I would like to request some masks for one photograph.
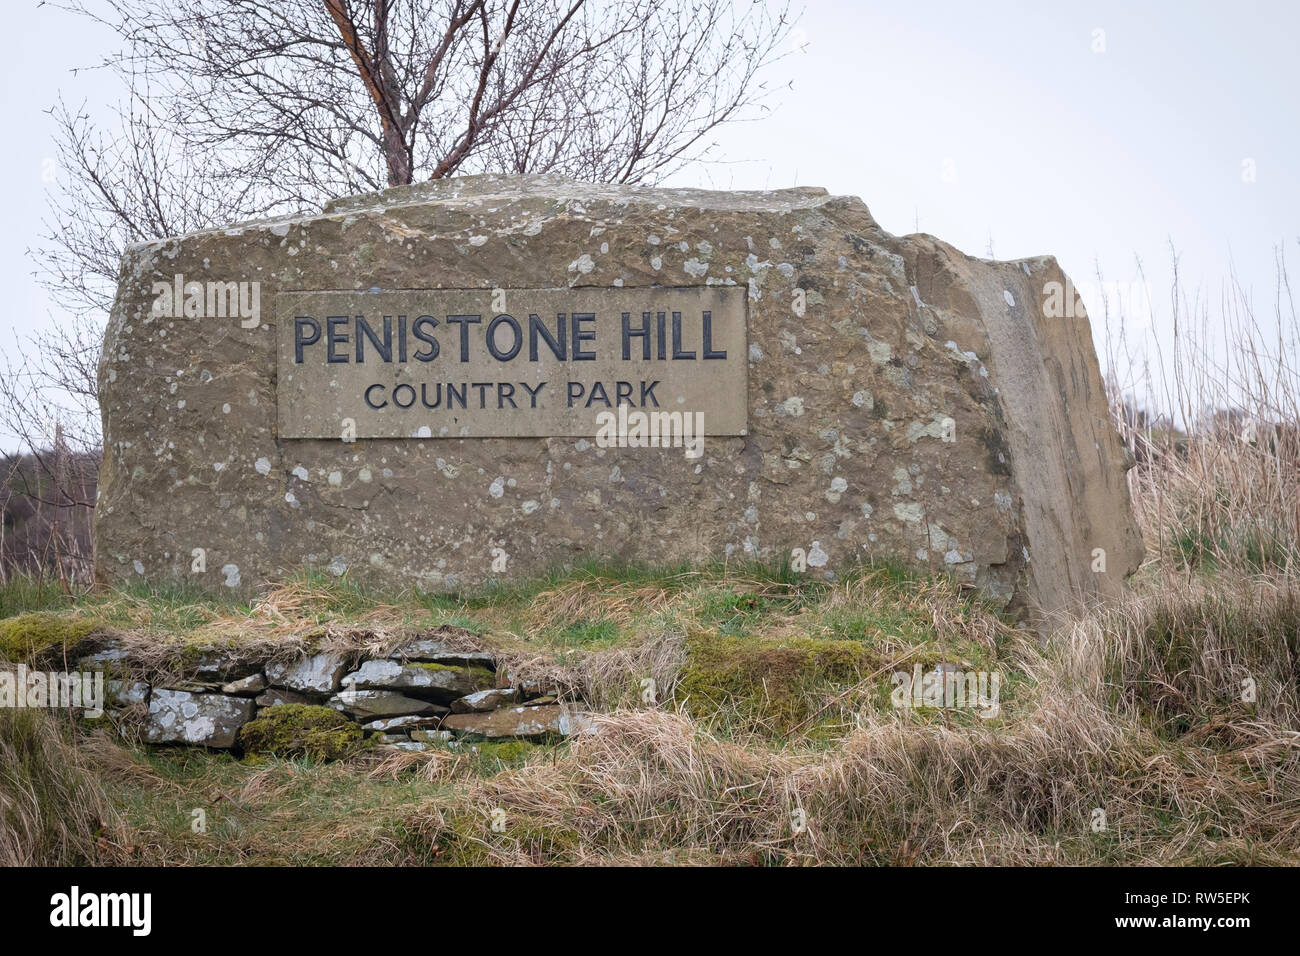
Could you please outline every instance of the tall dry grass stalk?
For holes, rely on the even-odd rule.
[[[596,732],[578,737],[564,755],[478,782],[454,801],[436,803],[414,812],[406,824],[451,862],[499,864],[684,861],[780,864],[1047,864],[1283,861],[1300,833],[1300,810],[1293,776],[1286,791],[1233,772],[1203,750],[1161,748],[1151,732],[1101,709],[1087,696],[1053,690],[1033,713],[1010,728],[950,727],[871,715],[834,750],[786,749],[766,752],[717,736],[678,712],[620,711],[599,717]],[[507,829],[496,837],[485,823],[498,810],[506,811]],[[1104,830],[1093,829],[1098,809],[1106,813]]]
[[[1110,314],[1110,302],[1104,303],[1112,405],[1119,426],[1138,463],[1128,474],[1135,510],[1156,567],[1171,571],[1222,570],[1295,576],[1300,558],[1300,327],[1284,254],[1280,250],[1276,262],[1276,287],[1267,321],[1262,321],[1250,294],[1233,281],[1216,302],[1188,295],[1179,283],[1176,258],[1170,299],[1172,339],[1167,351],[1156,337],[1154,363],[1132,353],[1126,329],[1128,316]],[[1142,369],[1144,395],[1119,380],[1117,369]]]
[[[59,726],[59,718],[40,710],[0,708],[0,866],[64,866],[111,862],[115,857],[121,824],[98,780],[87,772],[84,761]]]

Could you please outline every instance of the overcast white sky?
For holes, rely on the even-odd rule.
[[[1107,279],[1122,284],[1136,281],[1135,256],[1144,259],[1155,300],[1155,329],[1167,319],[1169,242],[1181,252],[1184,279],[1216,296],[1231,262],[1264,307],[1273,295],[1273,249],[1286,244],[1293,264],[1300,263],[1300,60],[1294,45],[1300,33],[1300,2],[1257,2],[1011,0],[809,0],[790,54],[768,75],[769,82],[793,81],[771,117],[721,132],[716,162],[679,174],[672,183],[743,189],[815,184],[861,197],[890,232],[927,231],[972,254],[1004,258],[1053,253],[1082,287],[1100,265]],[[51,125],[44,113],[60,91],[71,104],[108,97],[104,74],[71,72],[92,64],[111,40],[80,18],[25,0],[7,3],[2,126],[8,136],[0,160],[8,213],[0,265],[9,296],[0,328],[0,352],[43,325],[61,321],[35,279],[27,250],[37,244],[45,208],[43,166],[52,156]],[[1245,161],[1253,163],[1255,181],[1242,177]]]

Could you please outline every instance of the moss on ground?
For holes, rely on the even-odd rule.
[[[531,753],[538,749],[537,745],[523,740],[505,740],[501,741],[483,741],[472,745],[477,749],[479,768],[482,772],[493,773],[505,767],[512,767],[522,765]]]
[[[315,705],[289,704],[264,708],[255,719],[242,726],[238,739],[247,752],[273,754],[281,757],[304,756],[320,760],[335,760],[349,756],[360,748],[363,734],[362,727],[331,708]]]
[[[755,726],[782,733],[787,732],[811,716],[817,699],[860,680],[879,664],[877,656],[864,645],[854,641],[790,638],[779,641],[726,635],[696,634],[687,639],[688,661],[677,688],[677,700],[686,701],[693,714],[733,711],[737,717],[755,722]]]

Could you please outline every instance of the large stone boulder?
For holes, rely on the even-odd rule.
[[[215,588],[257,585],[309,565],[371,581],[448,591],[594,557],[653,563],[791,559],[820,579],[875,557],[952,574],[1003,606],[1055,609],[1115,592],[1143,555],[1125,484],[1125,451],[1112,425],[1087,318],[1055,260],[979,261],[928,235],[893,236],[880,229],[862,201],[807,188],[743,193],[584,185],[548,176],[477,177],[429,183],[333,202],[318,214],[256,222],[134,245],[127,250],[98,375],[106,441],[96,517],[97,573],[103,581],[183,576]],[[609,447],[598,440],[595,415],[614,404],[653,406],[703,415],[703,448]],[[428,361],[385,338],[391,321],[401,344],[425,307],[437,322],[442,351]],[[667,359],[665,321],[654,327],[655,308],[687,316]],[[513,407],[544,377],[554,382],[535,413]],[[533,312],[565,341],[536,341]],[[484,330],[504,313],[507,327],[490,348]],[[587,368],[610,376],[598,397]],[[472,396],[452,405],[455,381]],[[559,387],[580,385],[579,404]]]

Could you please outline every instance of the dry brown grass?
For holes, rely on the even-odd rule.
[[[586,576],[541,592],[533,599],[526,615],[526,622],[534,629],[587,620],[608,620],[626,628],[639,619],[668,608],[676,592],[661,585],[616,580],[593,576]]]
[[[1234,284],[1217,300],[1199,295],[1190,299],[1176,277],[1169,301],[1173,334],[1168,350],[1158,347],[1154,362],[1130,353],[1137,347],[1126,340],[1127,316],[1110,314],[1108,302],[1104,320],[1110,356],[1112,405],[1119,427],[1139,463],[1128,474],[1134,505],[1154,567],[1189,578],[1194,572],[1223,570],[1296,576],[1300,554],[1300,326],[1283,251],[1278,250],[1276,292],[1269,316],[1261,324],[1254,299]],[[1117,368],[1142,371],[1141,386],[1117,381]]]
[[[37,710],[0,708],[0,866],[65,866],[115,862],[123,828],[98,778],[87,772],[86,761],[66,735],[60,715]]]
[[[452,862],[500,864],[685,861],[800,864],[917,863],[978,864],[1258,862],[1292,861],[1300,823],[1300,784],[1293,768],[1271,780],[1240,772],[1243,754],[1166,746],[1138,720],[1120,717],[1091,694],[1053,677],[1059,666],[1024,646],[1026,669],[1046,678],[1033,703],[1004,726],[949,727],[864,711],[860,726],[829,751],[797,746],[769,749],[720,738],[679,712],[625,709],[598,718],[596,732],[579,737],[553,762],[536,762],[476,783],[453,801],[437,802],[415,813],[408,824]],[[488,823],[497,808],[507,815],[507,831],[493,834]],[[1106,813],[1105,830],[1093,832],[1096,810]],[[807,829],[796,826],[795,811],[803,811]]]

